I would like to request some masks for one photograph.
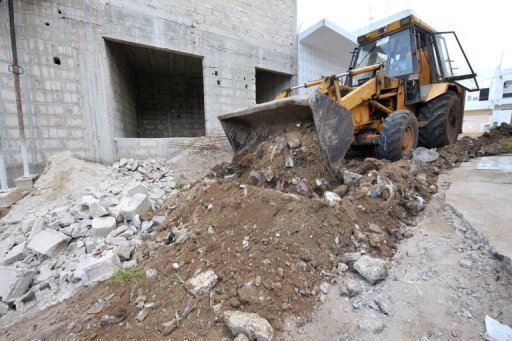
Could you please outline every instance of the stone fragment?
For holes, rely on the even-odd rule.
[[[122,225],[118,227],[110,232],[107,237],[109,238],[113,238],[118,236],[122,234],[124,232],[128,230],[128,226],[126,225]]]
[[[103,315],[100,320],[100,326],[102,326],[110,324],[115,324],[119,323],[125,319],[123,318],[125,317],[121,316]]]
[[[200,273],[194,277],[189,279],[185,283],[185,287],[189,293],[196,297],[200,295],[208,292],[217,284],[218,278],[216,274],[212,270],[208,270]]]
[[[293,168],[294,166],[294,160],[292,154],[290,152],[286,152],[288,153],[285,153],[285,167],[288,168]]]
[[[119,258],[116,254],[111,251],[106,251],[102,256],[98,258],[91,256],[84,261],[79,264],[73,275],[76,278],[82,279],[83,282],[87,285],[97,282],[105,280],[111,277],[119,270],[120,266],[120,262]]]
[[[505,340],[507,341],[512,340],[512,328],[505,324],[503,324],[498,321],[487,315],[485,317],[485,321],[486,335],[490,340],[495,341]]]
[[[439,155],[435,149],[430,149],[423,147],[418,147],[414,150],[413,155],[413,160],[422,162],[423,163],[429,163],[434,161],[438,159]]]
[[[326,295],[328,292],[329,288],[329,284],[325,282],[323,282],[319,287],[319,289],[322,293]]]
[[[357,279],[351,278],[349,277],[342,281],[339,286],[339,292],[341,296],[344,296],[353,297],[361,293],[364,289],[363,285],[356,280]]]
[[[0,190],[0,208],[5,208],[10,207],[18,201],[23,197],[21,189],[20,189],[16,187],[6,190]]]
[[[338,206],[341,202],[341,197],[337,194],[333,192],[327,191],[325,192],[324,193],[324,199],[329,205],[330,206],[335,207],[333,206]]]
[[[124,242],[114,248],[114,253],[116,253],[122,261],[130,259],[135,247],[131,242]]]
[[[141,194],[147,196],[148,194],[147,189],[141,184],[136,184],[138,185],[134,185],[126,189],[124,193],[124,196],[131,197],[137,194]]]
[[[61,227],[65,227],[69,226],[75,222],[75,218],[72,214],[68,213],[64,213],[64,214],[59,215],[58,219]]]
[[[5,265],[8,265],[18,261],[20,261],[26,258],[27,254],[26,249],[26,243],[24,242],[15,246],[5,255],[4,262]]]
[[[232,340],[235,341],[250,341],[250,340],[244,333],[240,333]]]
[[[14,180],[15,186],[21,190],[22,191],[28,191],[32,189],[36,180],[38,179],[39,175],[37,174],[30,174],[26,176],[21,176],[15,179]]]
[[[224,320],[234,336],[243,333],[251,340],[264,341],[268,341],[273,340],[273,328],[267,320],[254,313],[250,313],[237,311],[224,311]]]
[[[145,308],[141,310],[140,311],[137,315],[136,318],[137,321],[142,322],[145,320],[149,313],[150,309],[147,309]]]
[[[12,267],[0,266],[0,296],[3,302],[10,302],[14,299],[21,296],[26,293],[37,271],[32,270],[28,270],[17,268]]]
[[[358,260],[361,256],[361,253],[359,252],[353,252],[349,253],[345,253],[341,258],[342,262],[347,263],[353,262]]]
[[[108,211],[101,205],[99,201],[95,201],[95,202],[90,204],[89,209],[89,213],[90,217],[94,218],[101,217],[108,215]]]
[[[156,280],[158,276],[158,274],[157,270],[151,268],[147,268],[145,271],[145,275],[146,279],[151,280]]]
[[[66,247],[71,238],[60,232],[51,229],[47,229],[41,231],[34,236],[30,241],[27,246],[27,248],[44,255],[51,257],[55,257],[59,255]]]
[[[360,320],[358,324],[359,328],[364,331],[374,334],[378,334],[381,333],[384,328],[384,324],[382,318],[375,316],[369,315]]]
[[[48,263],[43,263],[39,269],[39,273],[37,275],[34,279],[33,284],[38,284],[43,282],[53,277],[54,273],[52,269],[52,265]]]
[[[382,234],[383,232],[383,231],[377,224],[371,223],[370,224],[368,230],[369,232],[378,234]]]
[[[290,133],[286,135],[286,141],[289,147],[293,149],[295,148],[299,148],[301,145],[301,141],[300,136],[296,133]]]
[[[344,184],[348,186],[358,186],[362,177],[362,175],[349,171],[345,170],[342,172],[343,180]]]
[[[109,217],[100,217],[94,218],[92,223],[91,234],[94,236],[107,236],[110,232],[114,230],[116,226],[116,221],[114,217],[107,216]]]
[[[353,266],[356,271],[367,280],[374,285],[378,281],[384,279],[387,275],[387,261],[380,259],[372,258],[366,255],[364,255],[355,262]]]
[[[120,214],[128,220],[133,220],[135,215],[139,215],[151,209],[151,204],[147,196],[143,194],[138,193],[128,199],[121,200],[120,207]]]

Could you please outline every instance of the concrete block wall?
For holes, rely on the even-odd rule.
[[[113,106],[112,115],[112,128],[114,137],[138,137],[138,123],[136,109],[137,90],[136,85],[137,80],[135,72],[124,54],[122,54],[118,47],[108,43],[106,48],[108,64],[110,71],[110,80]]]
[[[190,136],[200,136],[205,134],[203,78],[187,77],[178,75],[174,75],[162,77],[159,75],[140,75],[137,82],[137,86],[139,90],[137,96],[137,111],[139,116],[141,133],[140,137],[166,137],[183,136],[189,133],[198,133]]]
[[[296,0],[177,0],[173,1],[159,0],[96,0],[17,0],[15,10],[20,62],[26,72],[21,77],[28,145],[31,165],[41,165],[55,151],[70,150],[87,159],[100,162],[111,162],[117,157],[114,139],[120,130],[129,131],[119,124],[119,117],[114,100],[116,89],[122,84],[121,80],[111,79],[105,39],[137,44],[149,47],[189,54],[202,58],[204,91],[205,125],[207,134],[221,129],[217,118],[219,114],[255,103],[255,67],[293,75],[297,73],[296,20]],[[11,62],[7,2],[2,0],[0,7],[0,135],[5,151],[7,164],[17,169],[15,176],[20,175],[19,141],[12,76],[7,69]],[[60,57],[61,65],[54,64],[53,57]],[[122,113],[131,111],[129,102]]]

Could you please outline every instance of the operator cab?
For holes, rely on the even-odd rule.
[[[460,44],[455,32],[437,32],[412,14],[402,19],[391,23],[357,38],[359,45],[354,51],[350,69],[357,69],[378,63],[383,64],[386,76],[406,81],[407,95],[406,101],[410,104],[420,102],[420,86],[434,83],[455,82],[469,91],[475,91],[479,89],[476,80],[476,76]],[[361,85],[373,77],[373,73],[365,73],[356,76],[347,78],[347,85],[354,87]]]

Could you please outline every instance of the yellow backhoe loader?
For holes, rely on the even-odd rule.
[[[274,100],[239,111],[218,116],[234,152],[239,153],[249,150],[268,138],[277,130],[295,122],[313,119],[325,162],[331,167],[344,156],[351,145],[376,145],[379,157],[394,161],[400,159],[406,151],[416,148],[418,144],[428,147],[439,147],[455,142],[461,132],[466,91],[478,90],[476,76],[454,32],[437,32],[412,14],[378,29],[358,37],[358,46],[354,52],[349,70],[344,73],[322,78],[305,84],[286,89]],[[315,87],[317,91],[300,95],[292,95],[296,89]]]

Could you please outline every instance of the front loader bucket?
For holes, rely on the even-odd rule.
[[[291,124],[313,119],[325,162],[329,166],[344,156],[351,144],[353,137],[353,125],[351,112],[317,91],[312,94],[293,96],[256,105],[250,108],[218,116],[223,128],[235,154],[251,149],[267,139],[276,131],[282,129]]]

